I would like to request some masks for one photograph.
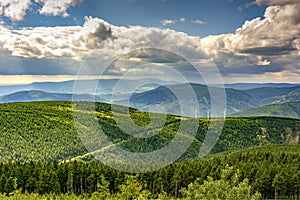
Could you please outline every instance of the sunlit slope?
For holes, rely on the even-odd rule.
[[[187,151],[180,159],[196,157],[207,132],[207,128],[210,123],[208,119],[199,119],[199,127],[195,137],[184,133],[184,131],[178,131],[182,121],[188,119],[177,116],[167,115],[163,127],[155,127],[149,132],[158,133],[148,137],[142,138],[138,138],[121,129],[113,117],[120,116],[125,124],[132,119],[125,118],[123,113],[111,113],[111,107],[109,104],[97,103],[94,110],[73,110],[72,103],[65,101],[50,101],[48,102],[14,103],[6,104],[0,104],[0,162],[17,161],[23,162],[32,161],[37,162],[37,161],[68,160],[76,158],[86,158],[93,155],[93,152],[88,152],[82,142],[74,124],[73,112],[79,113],[84,112],[92,115],[113,145],[132,152],[151,152],[159,149],[170,143],[178,133],[183,140],[193,140]],[[251,118],[228,118],[225,123],[223,131],[216,145],[212,151],[214,153],[234,149],[266,144],[294,144],[299,142],[299,121],[294,119],[262,117],[255,117]],[[136,124],[142,127],[146,127],[150,120],[148,113],[140,112],[134,109],[130,109],[130,116]],[[86,127],[87,134],[95,127]],[[153,119],[161,117],[159,114],[155,114]],[[108,149],[113,146],[107,146],[104,148]]]

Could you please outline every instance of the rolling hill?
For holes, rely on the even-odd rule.
[[[37,102],[0,104],[0,123],[1,127],[0,134],[0,162],[18,161],[23,162],[31,161],[36,162],[40,161],[67,160],[74,158],[86,158],[86,154],[94,155],[87,151],[82,143],[74,125],[73,116],[73,112],[92,114],[97,118],[101,127],[110,140],[116,145],[129,151],[146,152],[161,148],[172,140],[177,133],[181,120],[187,119],[169,115],[163,128],[158,130],[158,134],[145,138],[137,138],[127,134],[116,123],[114,116],[124,116],[121,112],[112,114],[110,104],[96,103],[96,112],[85,110],[72,110],[72,102],[60,101],[51,101],[49,102]],[[215,153],[234,149],[248,147],[266,144],[295,144],[299,143],[299,121],[294,119],[262,117],[255,117],[251,118],[229,118],[225,120],[224,128],[219,140],[211,152]],[[197,157],[199,149],[206,134],[207,128],[209,123],[209,119],[200,119],[199,124],[199,128],[195,138],[185,154],[180,159]],[[140,112],[134,109],[130,109],[131,116],[138,125],[143,126],[149,122],[148,114]],[[92,130],[95,127],[86,127],[86,131]],[[156,130],[155,126],[150,132]],[[184,137],[184,133],[179,133]],[[125,122],[128,118],[124,118]]]
[[[242,111],[231,115],[229,116],[237,117],[241,117],[260,116],[266,116],[283,117],[299,119],[300,117],[300,102],[298,101],[294,102],[289,102],[281,104],[273,104],[247,110]]]
[[[300,99],[300,86],[295,86],[297,87],[278,87],[280,88],[273,87],[269,87],[257,88],[248,90],[244,90],[244,92],[245,92],[251,96],[257,101],[260,106],[265,105],[279,103],[283,103],[293,101],[299,101]]]

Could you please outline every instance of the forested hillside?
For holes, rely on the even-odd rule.
[[[212,199],[219,197],[228,198],[239,196],[244,199],[273,198],[296,198],[300,190],[299,169],[300,157],[299,134],[299,121],[294,119],[268,117],[226,118],[223,131],[211,154],[201,160],[197,157],[211,119],[199,119],[199,127],[194,141],[183,156],[172,164],[157,171],[141,174],[130,174],[121,172],[108,167],[93,159],[93,152],[87,152],[75,129],[73,116],[73,112],[85,113],[93,115],[105,133],[114,144],[127,150],[138,152],[148,152],[162,147],[173,139],[176,134],[184,134],[177,131],[181,121],[188,119],[183,117],[168,115],[164,126],[156,135],[146,138],[137,138],[127,134],[120,128],[114,119],[115,116],[122,115],[122,106],[116,107],[114,115],[111,110],[111,104],[95,103],[95,110],[73,110],[72,102],[57,101],[45,102],[17,103],[0,104],[0,148],[1,152],[0,161],[0,199],[7,199],[47,199],[51,198],[70,199],[98,199],[159,198],[163,199],[176,198],[192,199],[206,197]],[[141,112],[135,109],[130,109],[130,116],[136,124],[143,127],[150,122],[149,113]],[[90,105],[91,101],[83,104]],[[161,116],[156,113],[155,117]]]
[[[296,101],[300,100],[300,85],[291,85],[290,87],[282,85],[282,87],[270,84],[271,85],[266,84],[259,87],[245,90],[233,89],[229,87],[224,89],[226,96],[226,111],[228,115],[238,112],[267,105],[284,103]],[[173,92],[176,91],[188,91],[190,86],[192,87],[196,95],[199,105],[200,110],[204,112],[200,113],[202,117],[207,117],[206,112],[211,110],[211,100],[209,88],[207,86],[199,84],[176,84],[168,86],[161,86],[152,90],[134,94],[131,98],[132,106],[141,110],[146,110],[156,104],[164,105],[168,114],[180,114],[179,100],[178,99]],[[211,87],[210,90],[218,91],[219,95],[223,93],[221,87]],[[244,84],[238,84],[234,87],[242,89]],[[192,96],[186,99],[193,99]],[[276,109],[271,111],[276,112]],[[247,89],[247,85],[245,85]]]
[[[200,197],[207,199],[224,199],[241,197],[239,199],[257,199],[260,197],[271,199],[299,199],[300,189],[300,145],[265,145],[267,146],[255,147],[216,154],[204,159],[198,159],[188,160],[181,162],[176,162],[166,167],[154,172],[142,174],[129,174],[114,170],[97,162],[68,162],[60,163],[56,162],[48,163],[9,163],[0,165],[0,193],[10,194],[11,198],[23,198],[34,199],[38,198],[84,199],[104,199],[108,198],[119,199],[155,198],[166,199],[170,199],[175,197],[187,199],[196,199]],[[1,198],[5,198],[4,194]]]
[[[254,108],[247,110],[232,114],[231,116],[240,117],[259,116],[269,116],[286,117],[298,119],[300,118],[300,101],[294,101],[296,102],[291,102],[280,104],[276,104],[268,105],[256,108]]]
[[[74,126],[72,104],[71,102],[54,102],[40,102],[22,103],[0,104],[0,149],[1,153],[0,162],[7,162],[13,161],[24,162],[37,162],[41,161],[68,160],[73,158],[86,159],[88,154],[77,133]],[[253,117],[251,118],[229,118],[225,120],[224,128],[219,140],[211,152],[215,153],[233,149],[266,144],[294,144],[299,143],[299,121],[293,119],[262,117]],[[180,122],[184,118],[168,115],[166,123],[157,135],[147,138],[136,138],[127,134],[119,128],[112,116],[111,108],[109,104],[97,103],[95,117],[97,117],[99,124],[111,141],[125,149],[138,152],[148,152],[160,148],[171,141],[177,133]],[[194,141],[187,151],[180,159],[197,157],[200,146],[206,134],[207,128],[210,121],[207,119],[200,119],[198,131]],[[143,113],[131,108],[131,117],[142,126],[148,123],[149,119],[148,113]]]

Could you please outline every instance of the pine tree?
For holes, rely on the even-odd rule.
[[[111,198],[111,194],[109,188],[109,183],[106,179],[105,181],[105,178],[103,174],[100,176],[101,182],[102,183],[98,183],[97,186],[97,192],[95,192],[92,194],[92,198],[100,199],[104,199],[103,200]]]
[[[145,187],[142,182],[138,181],[137,180],[137,176],[127,175],[125,177],[125,183],[124,183],[119,186],[120,192],[121,193],[116,194],[116,198],[123,199],[141,199],[139,198],[147,199],[151,194],[149,190],[144,189]]]
[[[201,185],[198,178],[194,183],[189,184],[187,190],[185,187],[180,191],[184,198],[189,199],[242,199],[249,200],[260,199],[260,193],[251,194],[251,187],[246,179],[240,182],[239,180],[240,174],[238,169],[235,173],[232,167],[226,166],[221,173],[221,179],[215,181],[211,176]]]
[[[0,193],[6,192],[5,189],[5,187],[7,179],[6,175],[3,173],[2,174],[0,178]]]
[[[278,199],[278,192],[279,194],[279,199],[282,199],[282,194],[286,187],[286,183],[284,182],[287,180],[285,180],[283,172],[281,171],[280,173],[276,174],[273,180],[272,185],[275,189],[275,195],[274,193],[275,199]]]

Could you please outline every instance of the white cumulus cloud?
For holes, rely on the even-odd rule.
[[[299,60],[300,18],[300,1],[298,4],[292,3],[293,4],[271,6],[267,7],[263,19],[257,18],[245,22],[242,27],[238,28],[235,33],[209,36],[201,40],[203,46],[208,53],[213,56],[216,62],[228,68],[233,67],[231,73],[242,71],[246,73],[250,73],[250,68],[252,73],[264,73],[260,69],[256,71],[248,66],[269,66],[263,69],[266,71],[279,71],[299,67]]]
[[[299,3],[299,0],[256,0],[253,2],[249,4],[265,5],[263,4],[268,5],[282,5],[295,4]]]
[[[175,24],[175,21],[174,20],[166,19],[164,20],[162,20],[161,23],[163,26],[174,24]]]
[[[68,12],[67,11],[69,7],[74,6],[81,4],[84,0],[0,0],[0,15],[3,15],[9,18],[13,21],[21,21],[25,19],[26,13],[31,7],[33,3],[37,3],[41,5],[41,9],[39,11],[40,14],[54,16],[61,16],[65,17],[69,16]]]
[[[98,18],[86,17],[85,22],[82,26],[69,26],[47,27],[25,28],[18,30],[12,30],[3,26],[1,27],[0,32],[1,36],[0,41],[2,48],[11,52],[13,56],[41,58],[53,58],[66,57],[81,60],[85,58],[91,51],[97,49],[101,58],[110,58],[141,47],[159,47],[172,50],[176,49],[183,54],[193,57],[203,57],[204,53],[200,46],[200,37],[188,36],[186,33],[178,32],[168,29],[150,28],[138,26],[122,27],[114,26],[103,20]]]
[[[181,22],[185,22],[187,20],[183,17],[178,20]]]
[[[58,16],[62,16],[66,17],[69,16],[67,9],[71,6],[73,6],[81,4],[84,1],[82,0],[35,0],[36,2],[41,3],[43,5],[39,12],[41,14],[45,15]]]
[[[202,20],[196,19],[197,20],[192,20],[191,23],[203,25],[204,24],[206,24],[206,22]]]
[[[18,21],[23,20],[26,14],[26,12],[29,8],[31,4],[31,1],[29,0],[0,0],[0,15],[3,15],[9,18],[14,21]]]

